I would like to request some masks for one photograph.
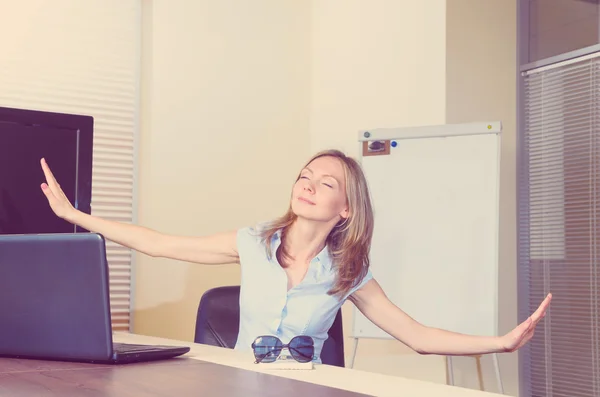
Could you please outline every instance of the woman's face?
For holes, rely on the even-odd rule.
[[[343,166],[340,160],[334,157],[324,156],[314,160],[301,171],[300,176],[293,188],[291,206],[296,216],[315,221],[338,223],[339,219],[348,217],[348,208],[346,195],[345,174]]]

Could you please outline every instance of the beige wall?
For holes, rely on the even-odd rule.
[[[443,124],[445,116],[445,0],[411,1],[379,0],[374,1],[312,0],[312,33],[310,125],[311,147],[313,151],[331,147],[339,148],[354,156],[358,154],[357,132],[363,128],[390,127],[429,124]]]
[[[477,121],[500,120],[503,124],[500,191],[499,301],[499,331],[504,334],[517,325],[516,248],[516,56],[516,1],[496,0],[451,0],[447,4],[446,113],[446,123],[455,123]],[[517,353],[500,355],[501,370],[506,394],[518,395],[518,380]],[[468,387],[476,387],[477,383],[472,360],[462,357],[454,358],[456,383]],[[486,390],[497,391],[491,357],[486,355],[482,362]]]
[[[189,235],[203,235],[232,229],[276,216],[285,210],[295,174],[308,154],[309,36],[309,4],[304,1],[255,0],[251,2],[189,0],[176,2],[144,1],[144,13],[142,103],[139,174],[139,224],[169,233]],[[239,284],[238,265],[204,266],[149,257],[137,254],[136,258],[133,331],[192,341],[198,301],[205,289],[226,284]]]

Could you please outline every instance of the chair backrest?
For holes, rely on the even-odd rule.
[[[225,286],[211,289],[204,293],[199,304],[196,323],[194,342],[204,344],[228,348],[235,348],[239,326],[239,302],[240,286]],[[328,333],[329,337],[325,342],[321,354],[321,363],[341,367],[345,367],[344,350],[344,344],[342,324],[342,314],[340,308]]]

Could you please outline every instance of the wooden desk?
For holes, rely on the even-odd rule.
[[[315,365],[315,370],[270,370],[256,365],[251,352],[246,353],[217,347],[154,337],[122,333],[114,333],[114,340],[118,342],[148,344],[168,344],[188,346],[192,349],[185,357],[247,370],[339,389],[376,396],[389,397],[421,396],[450,397],[498,397],[503,395],[494,393],[416,380],[358,370],[325,365]]]
[[[73,396],[92,397],[196,396],[200,395],[244,397],[263,396],[284,396],[288,397],[314,395],[326,397],[389,396],[482,397],[500,396],[491,393],[360,371],[324,365],[316,365],[314,370],[274,370],[254,364],[252,352],[245,353],[217,347],[152,337],[115,332],[114,342],[145,344],[166,344],[190,346],[192,351],[180,358],[150,363],[129,364],[118,366],[18,359],[0,359],[0,397],[69,397]]]
[[[115,366],[55,363],[56,365],[36,361],[0,359],[0,397],[142,397],[146,396],[159,397],[188,396],[278,397],[282,395],[294,397],[314,395],[326,397],[362,397],[366,395],[299,381],[191,359],[184,358],[151,363],[140,363]]]

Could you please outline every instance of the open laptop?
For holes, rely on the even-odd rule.
[[[93,233],[0,235],[0,356],[37,359],[120,364],[173,358],[189,352],[190,347],[121,344],[113,343],[110,309],[109,282],[105,240],[102,235]]]

